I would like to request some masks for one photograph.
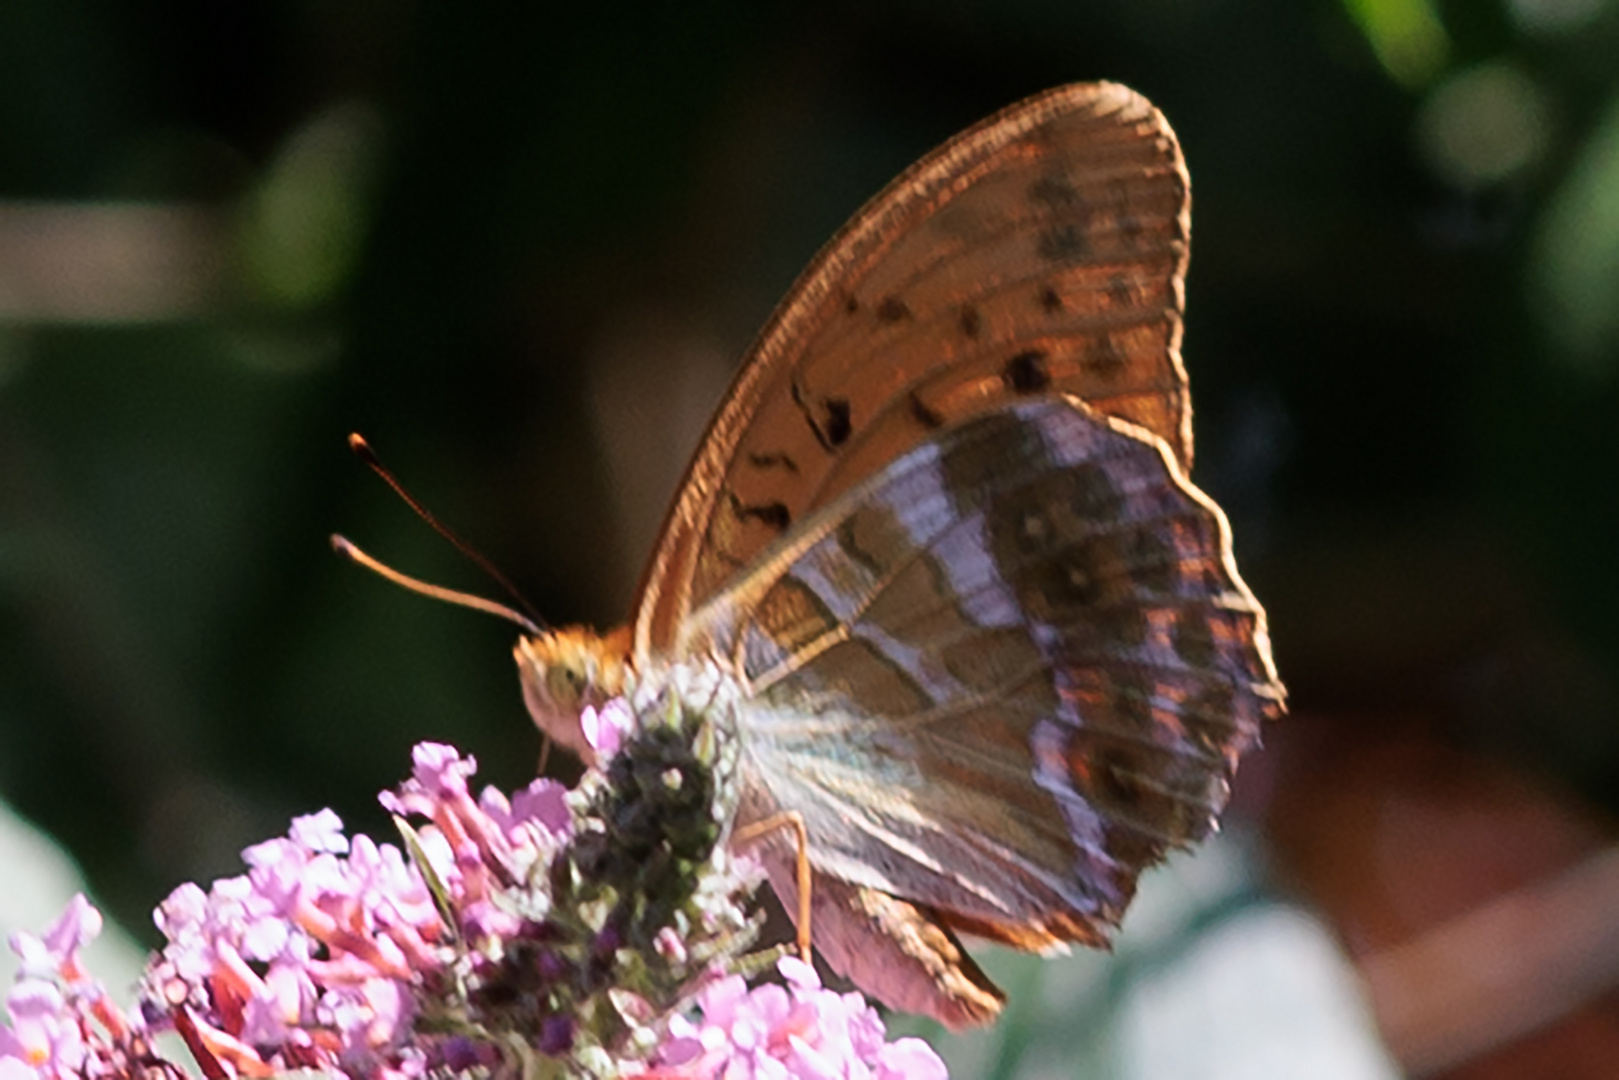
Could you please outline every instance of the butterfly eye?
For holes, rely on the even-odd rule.
[[[582,732],[581,715],[587,706],[599,707],[607,700],[624,692],[627,665],[628,631],[605,637],[576,626],[520,638],[514,648],[525,703],[537,727],[555,742],[577,754],[587,764],[595,763],[594,751]]]
[[[588,673],[584,670],[585,657],[569,657],[564,659],[560,658],[548,668],[545,675],[547,690],[552,701],[560,708],[571,709],[579,705],[589,685]]]

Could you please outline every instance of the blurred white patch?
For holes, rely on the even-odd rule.
[[[1517,175],[1540,160],[1548,146],[1552,111],[1543,92],[1527,75],[1506,63],[1492,62],[1474,66],[1450,77],[1427,97],[1417,117],[1418,150],[1430,168],[1442,181],[1466,191],[1487,187]]]
[[[177,204],[27,202],[0,202],[0,324],[44,322],[119,324],[194,319],[216,308],[229,280],[218,214],[204,206]]]
[[[1260,873],[1253,846],[1234,828],[1146,873],[1111,954],[1082,948],[1065,958],[1047,959],[976,945],[972,951],[1009,995],[1006,1015],[993,1027],[952,1035],[915,1018],[891,1017],[889,1034],[921,1034],[941,1053],[954,1080],[995,1075],[1021,1080],[1160,1079],[1171,1077],[1204,1080],[1395,1080],[1401,1075],[1385,1052],[1349,963],[1329,933],[1308,914],[1260,897],[1254,884]]]
[[[39,934],[64,911],[71,896],[87,889],[81,874],[71,858],[50,838],[0,802],[0,940],[8,941],[17,930]],[[91,976],[101,982],[120,1006],[127,1007],[133,1000],[133,991],[145,962],[145,953],[123,929],[107,920],[100,936],[83,951],[84,963]],[[8,946],[0,946],[0,997],[10,988],[15,973],[17,957]]]
[[[1352,971],[1327,932],[1305,913],[1277,905],[1253,908],[1219,923],[1172,963],[1135,983],[1119,1024],[1121,1076],[1147,1078],[1196,1076],[1203,1080],[1394,1080],[1401,1075],[1378,1043]]]

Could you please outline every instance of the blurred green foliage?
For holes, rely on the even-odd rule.
[[[1278,659],[1299,711],[1430,709],[1446,732],[1619,807],[1619,372],[1619,5],[1608,0],[1161,0],[482,5],[333,0],[10,0],[0,7],[0,795],[71,846],[112,911],[134,927],[176,881],[234,871],[241,846],[280,831],[289,815],[331,805],[357,830],[386,831],[373,794],[399,777],[413,741],[449,740],[479,755],[486,780],[513,785],[538,754],[509,661],[510,628],[407,595],[338,562],[325,544],[335,529],[397,566],[446,585],[491,590],[344,451],[344,435],[359,429],[432,508],[487,551],[555,622],[621,620],[657,517],[731,360],[814,250],[864,198],[930,146],[998,107],[1059,82],[1114,78],[1150,95],[1181,134],[1197,194],[1186,351],[1196,393],[1200,481],[1230,510],[1246,575],[1271,611]],[[184,209],[172,260],[146,245],[77,258],[37,212],[94,205]],[[96,308],[91,266],[134,291],[121,316]]]

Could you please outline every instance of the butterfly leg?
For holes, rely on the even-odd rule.
[[[751,823],[736,830],[731,840],[732,846],[741,847],[783,829],[792,829],[796,839],[796,871],[798,890],[797,944],[800,957],[806,964],[812,963],[811,944],[811,920],[812,900],[811,869],[808,854],[808,832],[802,815],[795,811],[781,811],[761,821]]]

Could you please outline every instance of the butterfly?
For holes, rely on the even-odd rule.
[[[861,210],[814,260],[766,324],[702,440],[655,545],[630,625],[604,635],[578,626],[522,637],[515,650],[526,703],[542,730],[589,758],[579,714],[622,692],[629,677],[709,661],[740,688],[741,825],[792,810],[807,826],[814,944],[827,964],[879,1001],[959,1027],[991,1021],[1005,998],[960,945],[962,933],[1041,953],[1107,943],[1145,867],[1212,831],[1238,759],[1284,706],[1262,609],[1237,573],[1225,516],[1191,481],[1191,410],[1180,348],[1190,220],[1188,176],[1172,129],[1148,100],[1115,83],[1057,87],[996,114],[926,155]],[[767,875],[790,912],[798,901],[791,851],[766,848]]]

